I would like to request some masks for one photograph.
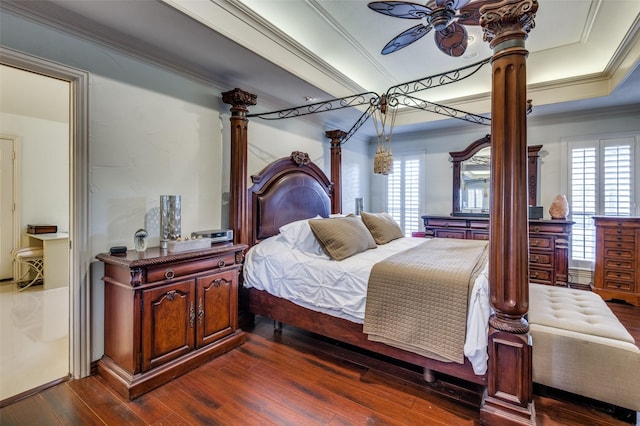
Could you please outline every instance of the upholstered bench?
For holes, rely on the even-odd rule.
[[[587,291],[534,284],[530,284],[530,307],[528,316],[533,344],[533,382],[580,395],[636,411],[640,411],[640,350],[636,345],[633,338],[598,294]]]

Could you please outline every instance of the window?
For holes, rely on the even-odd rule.
[[[387,176],[387,212],[396,220],[407,236],[411,235],[411,232],[421,230],[420,223],[420,213],[421,173],[422,164],[420,155],[406,155],[402,156],[394,156],[393,168],[393,172]]]
[[[635,206],[635,185],[634,166],[637,143],[634,137],[617,137],[615,138],[569,142],[569,199],[571,219],[575,222],[572,233],[571,252],[572,261],[578,266],[586,267],[595,260],[595,230],[592,219],[593,215],[618,216],[630,216],[634,214]]]

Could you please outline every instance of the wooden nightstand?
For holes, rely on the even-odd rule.
[[[98,363],[98,373],[123,396],[133,399],[206,362],[211,359],[244,343],[245,333],[237,329],[238,303],[238,277],[246,245],[223,244],[203,249],[172,254],[156,247],[140,253],[130,249],[124,256],[100,254],[95,257],[105,263],[104,330],[104,355]]]

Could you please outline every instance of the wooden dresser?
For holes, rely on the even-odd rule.
[[[569,282],[568,272],[569,246],[572,226],[574,222],[563,220],[540,220],[529,220],[529,277],[531,282],[549,285],[567,286]],[[422,216],[426,237],[474,239],[489,240],[489,217],[457,216]]]
[[[616,299],[623,300],[636,306],[640,306],[640,217],[615,217],[595,216],[594,221],[596,229],[596,259],[594,277],[594,291],[601,295],[605,300]]]
[[[224,244],[203,249],[174,253],[154,247],[140,253],[130,249],[124,256],[101,254],[95,256],[104,263],[104,354],[97,366],[98,373],[124,397],[132,399],[244,343],[245,333],[237,329],[238,291],[238,277],[245,245]]]

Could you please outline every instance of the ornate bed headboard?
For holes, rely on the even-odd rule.
[[[281,226],[291,222],[317,216],[328,217],[331,211],[331,193],[333,185],[324,173],[317,165],[310,161],[308,154],[300,151],[293,151],[291,156],[279,159],[267,166],[258,174],[251,177],[253,184],[248,190],[248,206],[250,214],[249,222],[252,228],[250,245],[255,244],[261,240],[277,234]]]

